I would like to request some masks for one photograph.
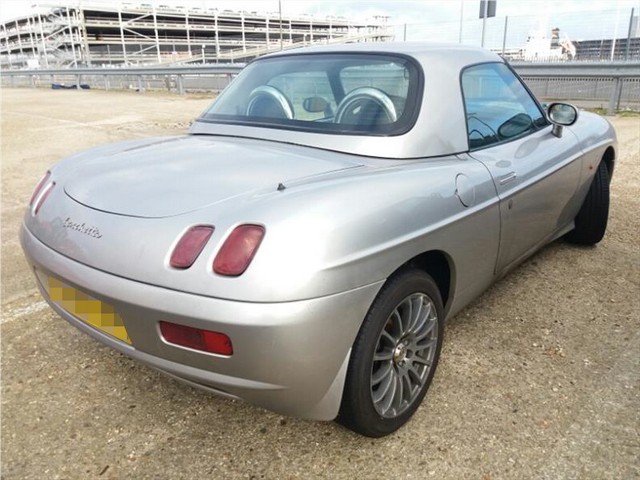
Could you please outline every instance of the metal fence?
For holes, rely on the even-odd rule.
[[[582,107],[599,108],[606,108],[608,113],[612,114],[617,110],[640,110],[640,62],[584,63],[574,63],[561,64],[513,63],[515,69],[538,98],[545,101],[554,100],[563,100],[572,102]]]
[[[242,65],[208,65],[184,67],[100,69],[30,70],[0,72],[2,87],[80,88],[84,87],[107,90],[116,89],[134,90],[142,92],[149,90],[167,90],[182,94],[188,91],[220,91],[243,69]],[[511,63],[538,98],[545,101],[556,100],[571,101],[582,107],[606,108],[609,113],[619,110],[640,110],[640,62],[608,63],[574,63],[565,64]]]
[[[222,91],[229,83],[243,68],[244,64],[230,64],[228,65],[209,65],[166,67],[95,68],[62,69],[50,70],[7,70],[0,72],[1,83],[3,87],[85,88],[109,90],[133,90],[141,92],[149,90],[161,90],[174,91],[180,94],[190,91]]]
[[[524,78],[526,83],[538,98],[546,100],[559,99],[570,101],[584,107],[605,108],[610,112],[617,110],[640,110],[640,78],[634,78],[624,79],[619,92],[619,98],[616,94],[616,79],[603,77],[587,78],[570,78],[553,76],[541,78]]]

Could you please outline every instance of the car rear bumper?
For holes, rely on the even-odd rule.
[[[195,295],[137,282],[97,270],[61,255],[43,244],[23,225],[20,236],[22,245],[30,265],[34,270],[40,290],[47,301],[58,314],[70,323],[99,341],[145,364],[192,384],[284,414],[319,420],[330,420],[336,417],[339,408],[350,350],[363,318],[383,282],[329,296],[292,302],[274,303],[248,303]],[[112,306],[121,317],[131,340],[130,345],[90,325],[77,316],[50,299],[43,279],[53,277],[90,296]],[[234,353],[229,357],[205,353],[167,343],[160,334],[159,324],[161,320],[224,333],[232,339]]]

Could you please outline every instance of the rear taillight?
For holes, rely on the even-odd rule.
[[[221,275],[230,276],[239,276],[247,269],[256,253],[265,233],[264,227],[257,225],[241,225],[234,229],[234,230],[225,241],[215,259],[213,265],[214,272]]]
[[[233,348],[231,340],[228,336],[222,333],[161,321],[160,324],[160,330],[163,337],[167,342],[188,348],[221,355],[230,356],[233,354]]]
[[[32,213],[35,217],[39,211],[46,199],[50,194],[56,184],[55,182],[47,183],[36,198],[33,204],[31,205]]]
[[[214,226],[207,226],[201,225],[192,227],[181,237],[171,255],[170,262],[171,267],[179,269],[186,269],[192,266],[195,261],[206,245],[214,230]]]
[[[46,184],[51,175],[51,174],[48,170],[46,173],[41,179],[37,185],[33,193],[29,203],[29,206],[33,206],[34,202],[43,188]]]

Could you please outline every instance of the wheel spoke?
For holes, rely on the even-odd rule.
[[[407,373],[407,377],[409,380],[412,376],[414,381],[413,383],[417,385],[421,385],[422,383],[422,376],[418,371],[414,364],[413,363],[408,366]]]
[[[416,341],[419,341],[423,339],[429,335],[437,325],[437,319],[435,318],[429,318],[428,320],[429,322],[425,329],[421,332],[416,335]]]
[[[428,315],[430,311],[431,302],[421,296],[417,300],[419,303],[420,309],[419,307],[418,312],[415,317],[411,331],[413,333],[418,332],[423,324],[424,320]]]
[[[379,405],[384,416],[384,414],[388,411],[392,404],[394,399],[397,386],[397,375],[394,371],[394,374],[390,375],[389,378],[390,379],[388,388],[387,389],[382,396]]]
[[[394,383],[395,379],[395,374],[393,373],[393,369],[391,369],[391,374],[386,376],[376,391],[373,392],[373,399],[374,403],[379,404],[387,395],[387,394]]]
[[[391,349],[385,349],[383,350],[375,353],[374,356],[373,360],[374,362],[387,361],[392,360],[393,356],[393,350]]]
[[[432,358],[423,358],[418,356],[414,356],[411,361],[415,364],[421,364],[430,367],[432,363]]]
[[[433,306],[431,302],[426,302],[425,307],[422,312],[421,318],[417,321],[412,333],[417,334],[421,332],[429,320],[433,318],[432,311]]]
[[[395,412],[401,411],[403,402],[404,385],[402,380],[404,375],[401,373],[395,376],[396,380],[396,388],[394,393],[394,397],[392,405]]]
[[[417,311],[420,308],[419,303],[420,302],[416,303],[416,297],[414,296],[406,298],[405,303],[407,307],[404,310],[405,318],[403,335],[408,334],[412,329],[415,322],[415,318],[418,313]]]
[[[400,338],[404,335],[409,325],[408,325],[411,320],[411,301],[405,301],[399,305],[403,308],[398,308],[398,312],[400,317]]]
[[[409,330],[411,326],[413,315],[413,304],[412,297],[410,297],[404,301],[405,307],[402,312],[404,317],[402,325],[402,335],[406,334]]]
[[[409,333],[415,334],[419,332],[425,324],[427,317],[425,310],[428,311],[428,307],[424,309],[424,305],[422,301],[420,301],[420,306],[412,324],[409,330]]]
[[[378,343],[378,346],[384,340],[388,343],[391,348],[395,347],[396,342],[397,344],[397,339],[392,336],[388,331],[384,330],[381,333],[380,339]]]
[[[427,339],[423,339],[415,342],[416,346],[416,351],[423,351],[428,349],[432,347],[436,344],[437,339],[435,338],[429,338]]]
[[[389,375],[393,372],[392,362],[384,362],[373,374],[371,380],[371,386],[373,387],[377,385]]]
[[[414,340],[409,347],[415,354],[415,356],[424,357],[424,352],[428,351],[435,346],[437,342],[437,338],[424,338],[421,340]]]
[[[414,390],[413,385],[420,385],[420,383],[412,382],[410,375],[411,367],[410,365],[408,369],[403,378],[404,383],[405,381],[405,386],[404,390],[405,392],[406,400],[409,404],[413,400],[415,388]]]

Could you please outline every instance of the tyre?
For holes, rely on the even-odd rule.
[[[610,182],[608,170],[603,160],[599,165],[596,173],[593,179],[586,197],[575,219],[575,228],[567,234],[566,239],[572,243],[584,245],[593,245],[599,242],[603,237],[607,228],[610,192],[609,187]]]
[[[442,345],[444,324],[443,304],[439,290],[431,277],[420,270],[411,269],[403,271],[389,279],[377,296],[365,318],[353,346],[340,410],[337,421],[349,429],[368,437],[379,437],[392,433],[406,423],[418,408],[429,387],[436,369]]]

